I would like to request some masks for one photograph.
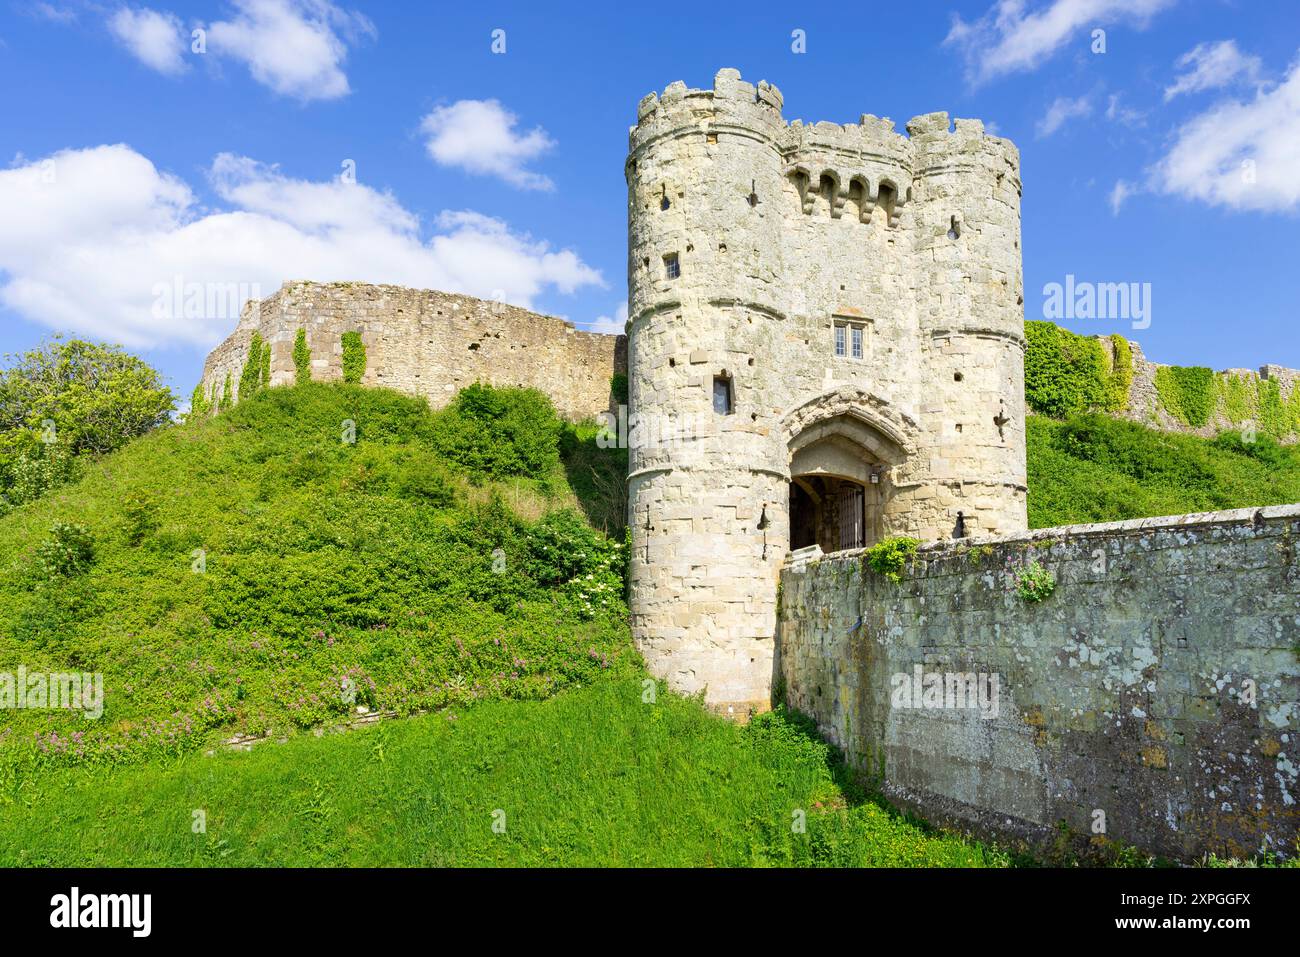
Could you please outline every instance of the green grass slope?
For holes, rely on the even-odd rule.
[[[605,672],[640,668],[629,638],[622,592],[623,543],[594,531],[577,510],[565,465],[590,474],[598,456],[589,434],[568,430],[565,461],[554,455],[532,476],[495,479],[438,464],[446,431],[423,401],[381,390],[315,385],[264,392],[215,419],[157,432],[91,466],[83,479],[0,519],[0,672],[102,672],[105,714],[96,722],[67,711],[0,711],[0,762],[100,762],[185,753],[230,735],[280,733],[342,719],[360,707],[405,713],[492,698],[536,700]],[[50,535],[55,523],[80,523],[91,542]]]
[[[1250,443],[1229,432],[1213,440],[1162,432],[1101,415],[1083,415],[1061,421],[1035,416],[1029,417],[1027,435],[1028,509],[1030,527],[1037,528],[1300,502],[1300,446],[1282,446],[1262,435]]]
[[[306,736],[251,751],[110,769],[63,769],[0,783],[0,866],[73,865],[287,866],[292,865],[407,866],[762,866],[1006,866],[1009,856],[926,828],[866,796],[849,782],[829,749],[801,723],[773,713],[742,728],[706,713],[697,703],[662,692],[649,702],[641,679],[615,679],[576,689],[544,702],[493,701],[320,739]]]

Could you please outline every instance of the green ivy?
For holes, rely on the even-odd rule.
[[[264,343],[263,347],[261,351],[260,362],[259,388],[265,388],[270,387],[272,350],[270,343]]]
[[[1218,407],[1222,412],[1223,417],[1231,424],[1238,425],[1255,420],[1257,415],[1257,401],[1256,390],[1251,387],[1250,379],[1242,377],[1234,373],[1222,373],[1215,378],[1218,395]]]
[[[225,377],[220,405],[220,409],[228,409],[231,405],[233,400],[232,389],[232,378],[229,370]]]
[[[293,360],[295,368],[295,383],[301,385],[311,381],[311,351],[309,346],[305,329],[300,328],[297,332],[293,349]]]
[[[361,382],[367,367],[367,356],[365,347],[360,333],[353,331],[342,334],[342,355],[343,378],[346,383],[356,384]]]
[[[1125,411],[1129,404],[1129,394],[1134,372],[1132,352],[1128,340],[1118,334],[1111,334],[1110,341],[1112,346],[1113,358],[1107,356],[1110,366],[1110,370],[1107,383],[1106,411],[1116,413]]]
[[[253,332],[249,345],[247,359],[240,376],[239,385],[239,397],[241,401],[251,398],[261,387],[263,341],[259,332]]]
[[[1156,369],[1155,383],[1157,394],[1165,410],[1182,424],[1194,427],[1201,427],[1208,423],[1215,408],[1217,398],[1215,376],[1212,370],[1206,367],[1162,366]]]
[[[867,564],[876,572],[896,583],[901,580],[903,570],[913,558],[920,543],[917,539],[901,536],[897,536],[884,539],[868,549],[865,556]]]

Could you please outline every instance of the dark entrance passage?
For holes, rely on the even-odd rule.
[[[867,507],[868,494],[865,486],[851,480],[826,476],[796,476],[790,484],[790,546],[792,550],[819,544],[824,553],[863,547],[869,543]]]

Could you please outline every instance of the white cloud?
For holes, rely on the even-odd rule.
[[[231,57],[247,64],[254,79],[279,94],[305,100],[340,98],[350,92],[349,81],[342,68],[348,52],[347,41],[375,35],[374,25],[360,13],[346,11],[327,0],[232,0],[239,13],[232,20],[214,22],[207,29],[209,49],[217,55]]]
[[[57,7],[50,3],[39,0],[26,9],[34,16],[54,22],[66,24],[76,21],[78,15],[76,11],[69,7]]]
[[[626,300],[617,307],[613,318],[603,315],[585,325],[586,329],[591,332],[617,335],[625,333],[625,325],[628,319],[628,304]]]
[[[1271,211],[1295,211],[1300,209],[1300,59],[1296,60],[1279,86],[1257,92],[1251,101],[1223,100],[1187,121],[1175,132],[1173,145],[1151,171],[1151,189],[1236,210]]]
[[[1133,185],[1121,179],[1117,180],[1109,196],[1109,202],[1113,216],[1118,216],[1123,205],[1129,197],[1133,195],[1137,191]]]
[[[1202,43],[1181,56],[1175,65],[1185,69],[1164,92],[1164,99],[1168,101],[1178,95],[1223,87],[1239,79],[1257,84],[1260,77],[1262,64],[1259,58],[1241,53],[1232,39],[1211,43]]]
[[[1093,108],[1090,97],[1082,96],[1077,98],[1059,97],[1052,102],[1043,118],[1036,124],[1036,136],[1042,138],[1050,136],[1071,119],[1082,118],[1091,115]]]
[[[504,108],[498,100],[461,100],[449,106],[438,107],[422,119],[421,130],[427,137],[426,148],[431,158],[439,164],[461,168],[473,174],[496,176],[519,188],[545,190],[553,189],[552,180],[526,168],[527,163],[553,148],[554,143],[540,127],[524,133],[515,130],[519,118]]]
[[[545,243],[512,231],[504,222],[470,211],[444,211],[428,239],[422,238],[419,219],[390,194],[357,184],[298,180],[247,158],[221,154],[208,171],[213,189],[226,209],[204,209],[189,185],[123,144],[62,152],[0,172],[0,304],[30,321],[60,330],[139,347],[212,344],[232,331],[239,303],[187,313],[186,304],[170,294],[178,286],[212,294],[230,288],[255,297],[271,294],[286,278],[379,282],[440,289],[490,298],[503,293],[506,301],[526,307],[548,287],[567,293],[586,286],[605,286],[600,274],[569,250],[554,251]]]
[[[1145,126],[1147,116],[1145,112],[1122,105],[1120,94],[1113,94],[1109,96],[1105,115],[1108,120],[1118,122],[1126,126],[1135,127]]]
[[[161,73],[175,75],[184,72],[186,65],[182,56],[187,48],[187,38],[180,21],[175,15],[150,9],[121,7],[107,21],[111,33],[130,53],[147,66]]]
[[[969,23],[956,16],[944,44],[958,49],[966,59],[966,74],[968,82],[978,85],[1000,76],[1034,69],[1069,42],[1088,43],[1092,29],[1118,23],[1143,28],[1153,15],[1173,5],[1178,0],[1057,0],[1031,11],[1026,10],[1026,0],[998,0],[982,17]]]

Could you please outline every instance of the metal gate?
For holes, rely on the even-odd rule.
[[[839,549],[862,548],[865,542],[864,531],[864,495],[862,487],[854,485],[846,485],[840,488],[838,497],[839,507]]]

